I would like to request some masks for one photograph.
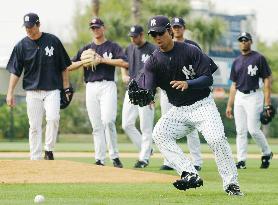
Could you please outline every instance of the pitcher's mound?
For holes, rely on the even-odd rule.
[[[134,170],[124,169],[117,168],[105,166],[98,166],[90,164],[61,160],[48,161],[42,160],[38,161],[24,160],[0,160],[0,183],[169,183],[175,181],[177,177],[164,174],[160,174]]]

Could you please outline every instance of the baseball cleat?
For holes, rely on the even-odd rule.
[[[267,169],[268,168],[270,164],[270,160],[272,159],[273,155],[272,151],[270,154],[266,156],[262,156],[261,159],[262,162],[260,168],[265,169]]]
[[[123,168],[123,166],[119,158],[115,158],[114,160],[113,158],[113,163],[114,167],[121,168]]]
[[[180,180],[176,180],[173,184],[177,189],[186,191],[187,189],[201,187],[199,186],[203,186],[203,180],[200,178],[198,174],[186,172],[184,171],[182,174],[181,178]]]
[[[160,168],[160,170],[175,170],[173,168],[166,165],[162,165]]]
[[[134,167],[135,168],[144,168],[148,166],[148,163],[147,162],[138,160],[135,164]]]
[[[240,161],[236,163],[237,170],[238,169],[246,169],[246,165],[245,161]]]
[[[45,154],[44,159],[47,160],[54,160],[53,152],[51,151],[45,151]]]
[[[104,164],[100,161],[102,160],[96,160],[95,165],[104,166]]]
[[[225,191],[226,191],[227,194],[233,196],[244,196],[244,194],[240,191],[240,187],[238,185],[234,184],[230,184]]]
[[[194,167],[197,171],[201,171],[201,166],[194,165]]]

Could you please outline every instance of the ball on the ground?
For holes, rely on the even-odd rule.
[[[45,199],[43,195],[36,195],[34,199],[34,202],[37,203],[42,203],[46,200]]]

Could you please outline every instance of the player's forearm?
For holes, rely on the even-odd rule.
[[[272,78],[270,75],[269,77],[264,79],[264,104],[267,105],[271,105],[271,86]]]
[[[213,80],[212,76],[201,76],[193,80],[189,80],[185,81],[188,83],[188,88],[193,89],[201,89],[206,88],[212,85],[213,84]]]
[[[233,82],[230,88],[229,97],[227,105],[228,107],[232,107],[233,106],[236,92],[236,84],[234,83]]]
[[[121,59],[114,59],[106,58],[102,58],[101,61],[101,63],[103,63],[114,66],[118,67],[125,68],[127,69],[128,67],[128,63],[125,61]]]
[[[130,76],[128,74],[128,70],[125,68],[121,68],[121,76],[124,77]]]
[[[14,91],[15,88],[17,83],[18,83],[19,77],[13,74],[10,75],[9,85],[7,93],[13,95]]]
[[[63,71],[62,74],[63,84],[63,88],[67,88],[70,87],[69,80],[68,70],[67,69]]]
[[[78,61],[76,62],[72,62],[72,64],[66,69],[69,71],[77,70],[78,69],[83,67],[83,65],[82,61]]]

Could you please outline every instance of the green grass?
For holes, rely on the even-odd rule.
[[[242,191],[245,193],[245,197],[230,197],[226,195],[222,189],[222,183],[213,160],[205,160],[203,168],[200,174],[204,181],[204,186],[200,188],[185,191],[180,191],[174,188],[171,183],[155,184],[0,184],[0,205],[27,205],[34,204],[33,200],[36,194],[40,194],[44,195],[46,200],[43,204],[48,205],[137,205],[184,205],[188,204],[193,205],[220,205],[224,204],[233,205],[239,204],[246,205],[256,204],[260,205],[265,204],[270,205],[274,205],[278,204],[278,198],[276,197],[278,192],[278,160],[272,160],[271,167],[267,170],[258,169],[260,162],[259,160],[248,160],[247,170],[239,170],[239,176]],[[152,159],[149,167],[143,170],[146,171],[162,173],[159,169],[162,159]],[[131,169],[136,159],[128,158],[123,159],[124,167]],[[92,163],[90,158],[75,158],[71,160],[87,163]],[[178,175],[173,171],[164,171],[165,174]],[[109,161],[108,166],[112,165]]]

